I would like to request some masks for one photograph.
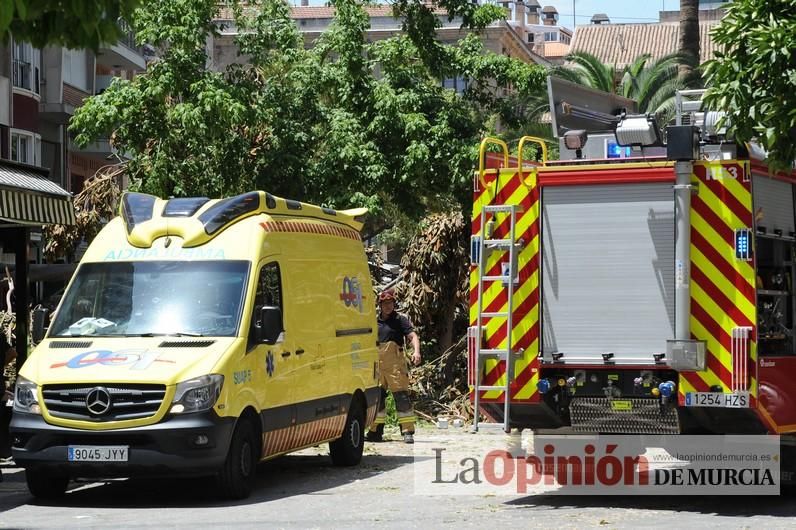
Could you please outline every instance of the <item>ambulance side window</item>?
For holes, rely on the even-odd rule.
[[[260,271],[255,302],[255,311],[258,307],[267,306],[273,306],[282,309],[282,294],[280,272],[279,265],[274,262],[263,266]]]
[[[282,293],[280,272],[279,265],[275,262],[271,262],[263,266],[260,270],[257,282],[255,300],[253,311],[252,320],[248,344],[249,349],[256,345],[255,324],[258,319],[258,313],[260,307],[267,306],[278,307],[284,313],[282,302]]]

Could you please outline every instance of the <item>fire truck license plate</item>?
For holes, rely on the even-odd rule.
[[[725,393],[699,392],[689,392],[685,394],[685,406],[700,407],[746,408],[749,407],[749,392]]]
[[[68,461],[73,462],[127,462],[129,446],[68,446]]]

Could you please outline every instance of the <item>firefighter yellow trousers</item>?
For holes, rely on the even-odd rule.
[[[379,426],[384,424],[386,419],[386,391],[390,390],[394,396],[398,421],[402,433],[414,433],[415,425],[415,415],[409,393],[409,382],[407,361],[402,349],[394,342],[388,342],[380,345],[380,356],[379,360],[381,395],[378,411],[373,425],[369,430],[376,430]]]

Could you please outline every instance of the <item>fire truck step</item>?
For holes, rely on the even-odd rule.
[[[508,317],[508,313],[506,312],[484,312],[480,314],[483,317]]]
[[[499,281],[508,282],[510,278],[507,276],[499,275],[501,276],[483,276],[482,279],[484,281]]]

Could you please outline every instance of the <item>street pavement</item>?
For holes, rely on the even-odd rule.
[[[392,432],[392,441],[367,445],[361,466],[353,468],[335,468],[330,463],[326,447],[311,448],[261,465],[254,494],[244,501],[222,502],[215,499],[212,479],[127,481],[105,484],[73,484],[65,498],[57,503],[36,501],[27,493],[22,469],[6,466],[3,470],[4,481],[0,485],[0,528],[372,528],[377,526],[395,528],[606,528],[796,528],[796,506],[793,496],[768,497],[706,496],[661,496],[639,497],[538,495],[534,496],[427,496],[415,494],[413,449]],[[433,444],[438,431],[427,427],[416,434],[417,444]],[[445,436],[461,436],[463,441],[475,435],[462,430],[447,429]]]

